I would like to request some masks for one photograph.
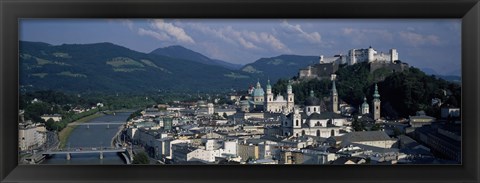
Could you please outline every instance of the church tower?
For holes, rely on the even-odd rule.
[[[298,109],[294,109],[294,112],[292,116],[292,125],[294,129],[298,129],[301,128],[302,122],[301,115]]]
[[[271,107],[272,102],[274,99],[273,100],[272,88],[270,82],[270,80],[267,80],[266,90],[265,99],[265,103],[266,111],[270,111],[272,110]]]
[[[381,108],[380,105],[381,101],[380,100],[380,96],[378,92],[378,87],[376,83],[375,86],[375,90],[373,96],[373,102],[372,100],[373,106],[373,114],[374,120],[378,120],[380,117],[380,112]]]
[[[288,111],[292,112],[294,108],[294,94],[292,90],[292,85],[290,80],[287,86],[287,111]]]
[[[335,80],[333,80],[331,94],[331,100],[332,108],[332,112],[337,113],[339,113],[338,108],[338,94],[336,89]]]

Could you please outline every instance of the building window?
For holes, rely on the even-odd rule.
[[[317,130],[316,135],[316,136],[320,136],[320,130]]]
[[[316,108],[314,108],[314,112],[316,112]]]
[[[310,107],[308,107],[308,112],[310,112]]]
[[[299,126],[299,120],[296,120],[296,126]]]

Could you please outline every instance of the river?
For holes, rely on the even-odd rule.
[[[66,148],[79,148],[106,147],[110,147],[112,139],[118,131],[121,125],[117,124],[113,124],[111,125],[91,125],[87,126],[83,125],[77,126],[72,132],[66,143]],[[54,155],[49,158],[45,159],[41,164],[70,164],[74,165],[85,164],[91,165],[100,164],[125,164],[125,160],[116,153],[104,153],[103,159],[99,159],[99,153],[95,154],[78,154],[72,155],[70,160],[66,160],[66,155]],[[116,115],[106,115],[90,120],[84,124],[101,123],[114,123],[125,122],[128,117],[131,113],[116,113]]]

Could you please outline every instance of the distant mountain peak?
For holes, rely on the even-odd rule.
[[[161,48],[156,49],[149,54],[166,56],[174,58],[178,58],[191,61],[209,65],[213,65],[223,67],[229,69],[236,70],[242,67],[242,65],[234,64],[227,62],[215,59],[212,59],[202,54],[189,49],[179,45],[171,45],[173,46],[169,46]]]

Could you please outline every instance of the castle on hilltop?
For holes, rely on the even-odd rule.
[[[359,63],[365,62],[370,63],[370,71],[372,72],[377,69],[381,68],[386,67],[395,71],[399,71],[404,70],[407,65],[397,63],[399,57],[398,53],[396,49],[390,49],[388,53],[378,52],[371,47],[365,49],[353,49],[349,50],[347,55],[338,54],[331,57],[325,57],[322,55],[320,56],[319,63],[311,65],[306,68],[300,70],[298,76],[299,79],[312,79],[316,78],[319,79],[328,78],[338,70],[340,64],[344,64],[353,65]]]

